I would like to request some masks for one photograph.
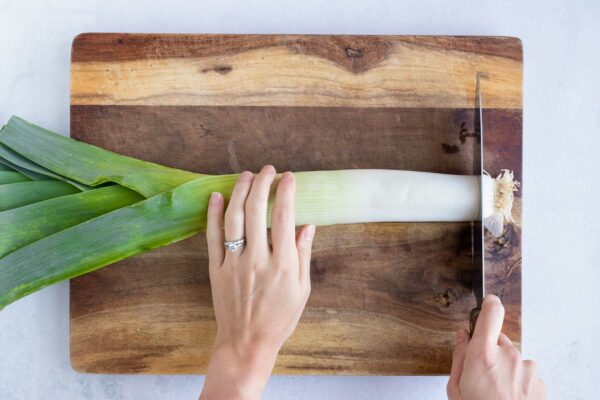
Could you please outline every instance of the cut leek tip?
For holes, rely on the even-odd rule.
[[[520,183],[514,179],[514,175],[512,171],[504,169],[495,179],[495,211],[499,212],[508,222],[514,222],[512,215],[512,210],[514,199],[514,192],[518,191]]]
[[[484,225],[494,237],[498,237],[502,235],[505,223],[513,223],[514,219],[512,213],[514,198],[514,192],[518,191],[520,183],[514,179],[514,173],[509,170],[503,169],[499,175],[493,180],[494,186],[494,212],[483,221]]]

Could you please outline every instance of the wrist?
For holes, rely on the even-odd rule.
[[[264,360],[273,359],[273,364],[282,345],[271,338],[264,337],[236,335],[236,338],[218,332],[213,347],[213,352],[228,354],[231,357],[241,362],[248,362],[253,363],[262,359]]]
[[[217,338],[211,355],[203,393],[207,394],[206,398],[241,399],[259,399],[262,393],[274,366],[279,348],[258,342],[250,343],[234,343]],[[219,393],[219,396],[209,396],[210,393]]]

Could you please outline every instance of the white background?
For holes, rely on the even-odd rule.
[[[505,35],[521,37],[524,47],[524,161],[523,348],[526,357],[537,360],[552,399],[598,399],[597,381],[600,374],[600,316],[598,312],[600,275],[600,244],[598,208],[600,197],[600,4],[598,0],[560,1],[355,1],[345,0],[309,1],[137,1],[115,0],[78,1],[60,0],[0,0],[0,124],[14,113],[57,132],[69,132],[69,63],[71,39],[80,32],[97,31],[129,32],[419,34]],[[68,284],[60,284],[23,299],[0,312],[0,399],[196,399],[204,378],[197,376],[104,376],[75,374],[69,361]],[[265,399],[445,399],[445,377],[273,377],[266,390]]]

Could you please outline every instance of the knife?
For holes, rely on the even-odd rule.
[[[476,307],[471,310],[469,321],[470,334],[473,335],[481,308],[483,300],[485,296],[485,260],[484,237],[482,208],[483,202],[483,193],[482,186],[484,169],[483,158],[484,132],[482,102],[480,84],[480,74],[478,71],[476,83],[475,110],[474,131],[478,140],[474,140],[473,159],[473,175],[480,176],[480,182],[479,221],[473,221],[471,226],[472,260],[473,291],[476,301]]]

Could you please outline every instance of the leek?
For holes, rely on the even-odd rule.
[[[22,156],[3,145],[0,144],[0,163],[19,172],[33,180],[57,179],[68,183],[81,190],[89,190],[91,187],[72,180],[68,178],[55,173],[36,164],[30,160]]]
[[[41,174],[52,180],[26,183],[60,183],[82,193],[54,194],[24,201],[27,205],[0,212],[0,308],[48,285],[86,273],[131,256],[184,239],[206,229],[206,210],[210,194],[215,191],[222,192],[227,200],[238,175],[209,176],[170,168],[120,155],[58,135],[13,116],[0,133],[0,143],[8,151],[0,152],[0,164],[17,166],[25,171]],[[494,233],[498,234],[506,220],[510,221],[512,198],[516,185],[510,173],[505,172],[496,180],[486,176],[481,183],[479,177],[392,170],[344,170],[332,171],[297,172],[296,221],[298,225],[310,223],[321,225],[366,222],[403,221],[469,221],[481,218],[493,222]],[[484,192],[483,215],[479,215],[480,187],[483,183]],[[3,173],[17,174],[26,179],[26,175],[8,171]]]
[[[143,199],[138,193],[123,187],[116,185],[56,198],[31,204],[27,206],[0,212],[0,227],[10,227],[10,229],[0,229],[0,258],[18,249],[36,241],[106,213],[135,203]],[[28,183],[15,185],[28,185]]]
[[[10,184],[14,183],[30,181],[30,179],[26,176],[18,172],[14,171],[0,171],[0,185]]]
[[[40,181],[29,181],[0,185],[0,211],[4,211],[49,199],[78,192],[80,191],[74,187],[61,181],[51,180],[42,180]]]
[[[91,145],[79,142],[38,127],[14,116],[2,130],[0,143],[4,145],[21,156],[59,176],[90,186],[97,186],[104,183],[113,182],[134,190],[147,197],[155,195],[174,188],[205,175],[164,167],[159,165],[115,154]]]

